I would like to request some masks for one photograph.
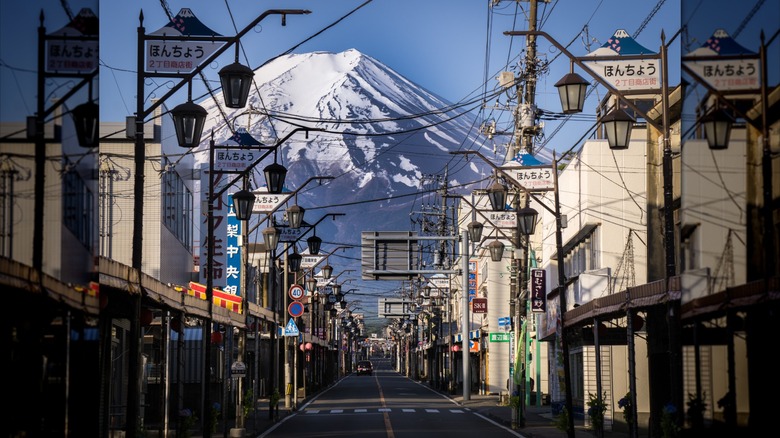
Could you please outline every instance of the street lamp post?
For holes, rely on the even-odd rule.
[[[663,30],[661,34],[660,57],[639,54],[640,59],[659,58],[661,65],[662,122],[658,123],[610,83],[595,73],[546,32],[535,31],[506,31],[504,35],[542,36],[569,58],[570,62],[578,65],[624,104],[643,117],[647,123],[661,133],[663,142],[662,172],[663,186],[663,244],[665,257],[664,280],[664,288],[668,291],[671,277],[676,276],[675,239],[673,208],[673,173],[669,111],[668,68],[667,52],[668,46],[677,37],[678,33],[667,44]],[[680,338],[679,300],[668,299],[665,312],[669,360],[669,378],[668,385],[658,385],[660,391],[667,391],[671,402],[679,408],[682,404],[682,360]],[[622,116],[620,108],[617,104],[608,117],[602,118],[608,134],[611,130],[614,135],[608,135],[609,146],[613,149],[627,149],[630,130],[633,120]],[[656,427],[660,425],[660,413],[661,403],[668,401],[651,393],[651,418]],[[561,84],[560,93],[576,94],[574,90],[581,93],[582,83],[577,84]],[[593,57],[593,59],[613,60],[622,58],[618,57]],[[638,433],[634,422],[631,433],[633,437]],[[632,406],[636,405],[636,394],[632,392]],[[573,437],[573,424],[570,424],[568,434]],[[572,109],[570,113],[583,111],[581,107]],[[635,373],[630,369],[630,380],[635,379]],[[571,389],[567,386],[567,398]],[[571,423],[571,410],[569,414]]]
[[[247,225],[252,212],[252,208],[255,201],[255,195],[250,191],[246,189],[249,180],[245,177],[243,189],[233,194],[233,204],[237,220],[241,222],[242,244],[246,246],[247,238]],[[238,376],[237,385],[236,421],[234,430],[231,430],[231,436],[243,436],[245,431],[244,428],[243,399],[243,387],[244,376]],[[249,288],[248,279],[248,252],[245,246],[241,255],[242,271],[241,269],[242,282],[242,286],[244,297],[242,301],[242,311],[244,315],[245,324],[248,328],[248,292]],[[246,340],[246,331],[244,330],[238,341],[238,355],[235,364],[243,364]]]
[[[496,239],[487,245],[491,260],[499,263],[503,257],[505,246],[498,238],[498,234],[512,243],[517,250],[523,247],[522,236],[533,235],[537,214],[537,212],[529,207],[517,208],[517,231],[512,236],[508,236],[482,212],[478,210],[474,202],[469,202],[465,197],[458,195],[447,195],[447,196],[459,198],[470,207],[472,215],[472,221],[468,224],[467,228],[471,241],[478,245],[485,225],[475,219],[477,213],[491,226],[496,234]],[[516,294],[510,298],[510,309],[517,308],[520,315],[524,318],[525,301],[522,297],[522,272],[525,272],[525,257],[521,257],[517,268],[516,289]],[[506,188],[502,184],[497,183],[492,186],[492,190],[487,192],[491,202],[491,208],[498,210],[503,210],[507,194]],[[518,427],[524,426],[524,407],[522,403],[517,406],[516,419]],[[523,385],[520,389],[520,397],[524,400],[525,388]],[[515,315],[516,311],[512,310],[510,314]],[[517,341],[523,346],[522,339]],[[519,196],[514,200],[519,203]],[[513,417],[513,426],[514,428],[515,417]],[[519,354],[521,358],[525,354]],[[521,332],[518,328],[517,333]]]
[[[134,213],[132,235],[132,268],[140,274],[143,269],[142,262],[144,187],[146,157],[144,131],[144,119],[185,84],[191,84],[192,79],[215,60],[232,45],[237,45],[241,38],[267,16],[279,13],[283,18],[287,15],[308,14],[309,10],[268,10],[257,17],[247,26],[233,37],[223,37],[211,36],[206,37],[157,35],[147,36],[143,24],[143,11],[139,15],[139,25],[137,31],[137,91],[136,110],[132,128],[128,134],[134,131],[135,143]],[[197,40],[225,42],[225,44],[216,50],[189,73],[165,73],[147,71],[145,55],[145,43],[150,40],[191,41]],[[175,123],[179,144],[189,147],[199,144],[199,136],[206,116],[199,110],[185,104],[180,108],[182,117]],[[206,291],[209,317],[204,329],[204,356],[205,370],[203,380],[203,412],[210,412],[210,345],[211,317],[213,310],[212,285],[207,285]],[[145,79],[154,77],[180,78],[165,95],[147,108],[144,107]],[[249,88],[241,83],[241,79],[249,79],[245,74],[227,69],[220,72],[221,79],[232,86],[224,90],[226,97],[230,97],[226,103],[228,107],[236,107],[237,103],[246,102],[246,95],[232,96],[233,90],[248,94]],[[136,419],[138,415],[140,392],[138,385],[131,385],[128,395],[128,422],[127,431],[131,436],[136,433]],[[139,375],[140,343],[134,339],[141,339],[138,330],[131,330],[132,341],[130,364],[128,371],[131,377]],[[208,438],[211,434],[211,416],[203,414],[204,436]],[[137,321],[140,317],[141,302],[139,298],[134,304],[132,321]],[[213,228],[213,218],[209,225]],[[211,271],[206,278],[211,279]]]
[[[285,265],[283,269],[284,274],[283,283],[283,288],[286,292],[289,288],[288,281],[287,272],[299,272],[302,256],[295,251],[294,253],[285,257]],[[263,231],[263,236],[266,242],[266,249],[270,251],[275,251],[276,244],[278,242],[279,232],[277,228],[272,225]],[[284,378],[285,387],[291,384],[291,372],[296,372],[295,369],[291,370],[289,346],[287,340],[287,335],[284,338]],[[343,213],[327,213],[292,242],[288,246],[295,248],[295,244],[324,219],[330,216],[334,219],[338,216],[343,216]],[[288,215],[288,221],[293,222],[289,217],[290,210],[291,208],[297,217],[294,220],[300,228],[302,224],[298,221],[302,221],[303,209],[296,204],[287,210]],[[290,407],[293,402],[293,398],[294,394],[288,394],[285,390],[285,407]],[[308,180],[297,189],[294,193],[296,194],[309,182],[315,179],[332,179],[332,177],[313,177]],[[275,341],[275,329],[271,336],[272,345]],[[285,292],[284,309],[287,309],[287,296]],[[276,373],[273,374],[274,388],[276,384]],[[275,370],[276,363],[274,363],[273,368]],[[274,305],[276,305],[276,301],[274,298]],[[317,241],[313,243],[317,246]],[[276,239],[275,243],[271,240]],[[277,257],[273,256],[272,260]]]
[[[773,224],[772,152],[770,143],[769,120],[769,102],[767,60],[766,49],[779,34],[775,33],[767,43],[763,30],[760,35],[760,44],[758,57],[759,65],[760,87],[757,91],[760,99],[760,120],[745,113],[736,105],[726,97],[725,93],[712,85],[687,65],[687,61],[724,61],[733,59],[743,59],[744,55],[692,56],[683,58],[682,67],[697,83],[702,85],[711,93],[716,96],[718,102],[726,107],[760,132],[762,141],[761,150],[762,154],[761,161],[762,196],[763,207],[762,212],[763,251],[762,258],[764,274],[763,278],[767,280],[776,274],[777,265],[775,228]],[[714,150],[727,149],[734,118],[727,112],[717,106],[701,119],[709,149]],[[752,256],[749,260],[757,260]]]
[[[562,220],[558,195],[557,171],[553,171],[554,181],[555,205],[554,209],[541,202],[535,194],[527,189],[503,170],[494,164],[478,151],[455,151],[450,154],[469,155],[475,155],[479,157],[496,171],[501,173],[504,179],[536,201],[556,218],[556,245],[558,257],[557,265],[560,313],[562,319],[567,307],[565,288],[565,272],[562,257]],[[565,401],[568,417],[567,433],[571,438],[574,434],[573,413],[573,403],[571,389],[571,376],[569,358],[569,348],[565,333],[561,329],[561,344],[563,359],[565,394]],[[522,232],[533,232],[534,226],[530,226],[536,222],[536,211],[527,207],[518,211],[518,225],[522,224]],[[505,193],[501,196],[497,187],[488,193],[495,198],[505,197]],[[553,159],[553,169],[556,169],[555,159]],[[506,191],[505,186],[501,190]],[[498,248],[495,248],[497,254]]]

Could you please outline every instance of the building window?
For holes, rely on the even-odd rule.
[[[193,233],[192,229],[193,213],[193,197],[191,192],[185,184],[184,181],[177,172],[171,170],[164,173],[163,180],[163,206],[162,211],[164,224],[170,231],[188,250],[192,251]]]
[[[587,225],[570,241],[563,247],[564,255],[564,269],[565,275],[569,278],[574,277],[584,272],[595,270],[600,268],[599,240],[598,225]]]
[[[679,233],[681,242],[680,249],[681,272],[697,269],[699,264],[697,259],[697,255],[699,252],[698,231],[699,224],[687,224],[682,226]]]
[[[84,182],[84,181],[77,171],[68,171],[64,176],[63,222],[66,227],[86,249],[92,250],[93,226],[93,195]]]

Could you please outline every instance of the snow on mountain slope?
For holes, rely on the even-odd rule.
[[[339,220],[336,241],[356,243],[360,230],[410,230],[409,215],[421,179],[424,175],[449,173],[451,183],[464,183],[481,179],[491,171],[477,159],[464,166],[462,158],[448,152],[483,143],[482,137],[474,128],[473,116],[453,108],[451,104],[411,82],[371,57],[353,49],[338,53],[318,52],[280,56],[255,71],[255,81],[260,93],[253,89],[246,108],[234,110],[222,107],[228,120],[233,120],[234,128],[245,127],[252,136],[266,145],[273,145],[298,126],[321,130],[295,133],[279,147],[277,160],[288,168],[287,185],[292,191],[314,175],[335,177],[321,186],[311,183],[299,193],[298,204],[310,211],[305,220],[311,223],[326,212],[347,210],[347,217]],[[232,135],[213,100],[207,99],[200,103],[211,115],[203,132],[214,130],[217,145]],[[269,156],[258,167],[253,187],[265,182],[259,171],[273,160]],[[200,153],[197,161],[207,161],[207,153]],[[221,103],[221,92],[214,96]],[[490,156],[492,151],[482,151]]]

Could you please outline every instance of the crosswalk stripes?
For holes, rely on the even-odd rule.
[[[305,409],[305,414],[355,414],[378,413],[390,413],[394,412],[411,413],[422,412],[430,414],[437,414],[443,411],[439,409],[423,408],[419,409],[411,408],[379,408],[373,409],[357,408],[352,410],[338,409],[323,410],[321,409]],[[466,413],[466,410],[462,409],[447,409],[446,412],[458,414]]]

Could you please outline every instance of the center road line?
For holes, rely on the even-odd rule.
[[[384,411],[386,412],[382,412],[385,426],[388,438],[395,438],[394,434],[388,413],[389,412]],[[387,407],[384,397],[381,385],[379,384],[378,377],[374,376],[379,392],[379,396],[380,404],[383,409]]]

